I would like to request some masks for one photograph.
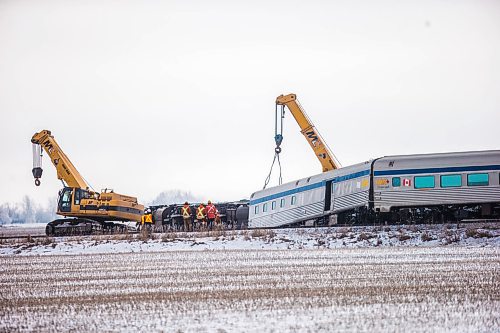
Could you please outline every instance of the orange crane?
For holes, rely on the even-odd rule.
[[[129,221],[140,222],[144,211],[144,206],[138,203],[137,198],[116,193],[112,190],[106,189],[98,193],[93,191],[58,144],[49,130],[43,130],[34,134],[31,140],[33,144],[33,175],[35,179],[35,185],[39,186],[42,173],[41,161],[42,149],[47,153],[56,169],[58,178],[63,182],[64,188],[59,191],[57,214],[71,218],[58,219],[49,223],[46,228],[46,234],[50,236],[57,235],[89,234],[95,231],[112,231],[118,229],[126,229],[122,223],[115,223],[119,221],[124,222]]]
[[[284,116],[284,105],[288,108],[294,117],[300,128],[302,133],[308,142],[322,166],[322,171],[325,172],[339,168],[340,164],[328,147],[310,119],[298,101],[295,94],[289,94],[287,95],[281,95],[276,98],[276,106],[282,106],[281,115],[282,120]],[[276,151],[278,155],[281,150],[280,145],[283,138],[276,128],[275,140],[277,145]]]

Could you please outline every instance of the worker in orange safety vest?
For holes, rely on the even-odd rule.
[[[206,216],[208,223],[208,229],[211,230],[212,230],[214,221],[215,221],[216,216],[217,212],[216,206],[212,204],[210,200],[209,199],[208,204],[206,207]]]
[[[153,222],[152,214],[150,210],[148,208],[141,217],[141,229],[151,230]]]
[[[199,229],[200,227],[203,231],[206,227],[206,210],[204,205],[202,204],[204,203],[199,203],[201,204],[197,207],[196,216],[196,220],[197,220],[199,224]]]
[[[191,209],[188,202],[186,201],[181,209],[183,219],[184,223],[184,231],[188,231],[188,232],[192,231],[191,216]]]

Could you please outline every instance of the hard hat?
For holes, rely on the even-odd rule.
[[[208,204],[211,204],[211,200],[208,200]]]

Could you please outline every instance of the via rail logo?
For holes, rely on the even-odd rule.
[[[388,188],[389,186],[389,179],[387,178],[377,178],[375,181],[376,186],[379,188]]]

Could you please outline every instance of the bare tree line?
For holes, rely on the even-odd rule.
[[[57,218],[56,212],[57,202],[57,198],[55,197],[50,198],[45,205],[37,204],[32,198],[25,194],[21,202],[13,203],[6,203],[0,204],[0,224],[34,223],[47,223]]]
[[[194,195],[189,191],[184,191],[177,189],[167,190],[160,193],[150,202],[147,204],[152,206],[155,205],[172,204],[176,203],[178,204],[186,202],[184,201],[195,202],[201,202],[202,198],[196,195]]]

